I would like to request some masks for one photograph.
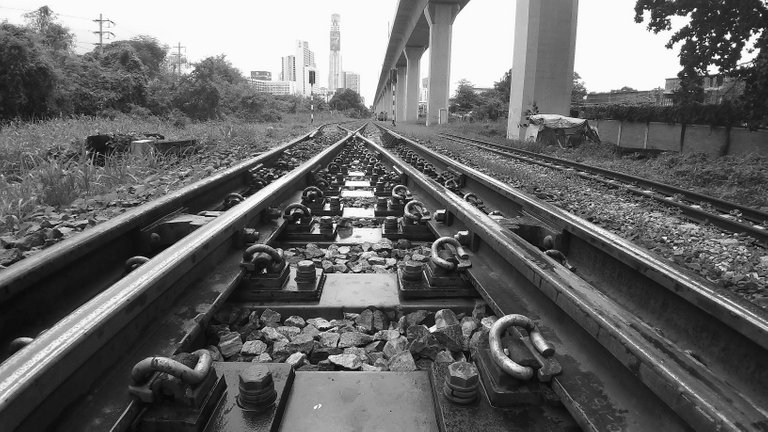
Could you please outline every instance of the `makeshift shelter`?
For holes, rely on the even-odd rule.
[[[548,144],[556,144],[563,148],[568,147],[574,147],[579,145],[585,140],[590,140],[596,143],[601,143],[596,129],[589,125],[588,120],[584,119],[563,116],[555,114],[538,114],[529,116],[529,124],[526,130],[525,139]]]

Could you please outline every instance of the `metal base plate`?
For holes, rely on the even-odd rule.
[[[403,273],[402,268],[398,268],[397,276],[398,278],[398,290],[401,297],[405,299],[436,298],[459,297],[478,297],[477,292],[471,284],[467,284],[464,286],[458,286],[434,287],[429,285],[425,276],[423,276],[421,281],[415,282],[402,279]]]
[[[227,387],[227,383],[223,377],[219,376],[212,388],[201,405],[202,409],[194,409],[190,407],[162,403],[158,403],[148,406],[147,410],[141,418],[140,423],[140,430],[148,432],[159,431],[166,432],[197,432],[203,427],[211,414],[216,408],[219,400]]]
[[[297,372],[292,391],[290,395],[280,431],[304,431],[323,432],[352,431],[415,431],[438,432],[431,388],[427,371],[403,372]]]
[[[430,381],[433,387],[435,408],[441,432],[455,432],[474,431],[495,432],[508,431],[519,432],[542,431],[575,432],[581,430],[564,408],[556,406],[542,405],[506,408],[493,408],[485,396],[481,387],[479,396],[475,401],[465,405],[456,404],[450,401],[443,395],[441,390],[448,374],[448,363],[434,363],[430,371]]]
[[[269,368],[272,374],[277,396],[275,404],[264,412],[248,412],[239,407],[236,400],[238,393],[240,372],[251,366],[253,363],[235,362],[215,362],[214,367],[219,374],[223,375],[226,380],[228,387],[217,408],[205,428],[204,432],[220,432],[243,431],[266,432],[277,430],[283,416],[289,395],[295,378],[295,374],[292,367],[287,364],[259,364]]]
[[[326,276],[321,269],[315,269],[316,275],[315,286],[311,289],[300,289],[295,281],[296,273],[296,269],[292,267],[288,281],[282,289],[266,289],[260,284],[249,279],[243,279],[239,287],[232,295],[233,300],[250,302],[267,301],[298,302],[317,301],[321,296],[325,282]]]

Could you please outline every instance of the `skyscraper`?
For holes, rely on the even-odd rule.
[[[346,71],[343,72],[344,80],[341,86],[346,89],[350,89],[354,91],[360,95],[360,75],[353,72]]]
[[[328,87],[330,91],[336,91],[336,89],[344,87],[340,47],[340,14],[332,14],[331,18],[330,41],[329,70],[329,74]]]
[[[295,56],[282,56],[282,70],[280,76],[280,81],[296,81],[296,65]]]
[[[311,90],[309,80],[309,70],[316,70],[315,59],[314,52],[309,49],[309,45],[307,41],[298,40],[295,59],[295,68],[296,74],[295,79],[297,83],[296,88],[297,93],[305,96],[309,96]]]

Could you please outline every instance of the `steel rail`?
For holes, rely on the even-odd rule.
[[[288,174],[280,178],[185,238],[169,247],[86,303],[39,336],[30,344],[0,365],[0,424],[11,431],[34,415],[36,407],[49,401],[60,404],[61,411],[75,396],[61,385],[77,372],[82,381],[77,383],[77,391],[85,392],[110,364],[96,363],[84,374],[81,367],[112,339],[138,325],[134,320],[154,307],[154,302],[166,294],[171,286],[199,268],[218,248],[231,242],[239,231],[258,216],[276,197],[296,189],[296,183],[306,178],[311,169],[330,158],[352,135],[348,134],[345,138],[330,146]]]
[[[483,191],[482,195],[502,207],[502,211],[509,212],[511,208],[519,208],[532,215],[560,227],[592,244],[598,246],[627,265],[645,274],[648,278],[680,296],[740,332],[763,348],[768,349],[768,318],[765,311],[728,292],[713,289],[709,282],[687,275],[666,261],[657,258],[646,250],[614,234],[551,204],[530,196],[496,179],[473,168],[439,154],[386,128],[378,126],[391,136],[413,148],[435,163],[461,171],[471,183],[469,187],[481,187]],[[505,207],[502,201],[508,202]],[[495,199],[490,195],[497,195]]]
[[[450,140],[471,145],[498,154],[511,157],[526,162],[564,171],[571,169],[582,178],[603,183],[612,187],[620,186],[633,193],[679,209],[689,218],[702,223],[710,223],[729,232],[748,234],[753,237],[764,247],[768,246],[768,229],[761,226],[768,221],[768,213],[761,210],[654,181],[598,167],[509,147],[494,143],[450,134],[439,134]],[[702,209],[696,204],[689,204],[677,201],[674,196],[680,196],[690,203],[709,203],[722,214],[715,214]],[[742,218],[749,220],[754,224],[741,222],[723,214],[729,215],[734,210],[740,212]],[[606,180],[595,176],[605,177],[612,180]],[[635,184],[648,189],[637,188]],[[664,194],[662,197],[654,191]]]
[[[598,291],[583,282],[569,281],[571,287],[555,288],[556,284],[542,283],[553,276],[541,274],[543,266],[536,266],[523,259],[512,265],[527,266],[528,279],[546,293],[589,332],[667,405],[677,411],[693,428],[721,427],[725,430],[739,430],[742,424],[759,424],[766,421],[765,407],[760,405],[765,398],[765,388],[759,384],[746,394],[727,381],[730,374],[744,372],[737,369],[744,367],[743,351],[726,353],[727,366],[717,371],[725,374],[721,377],[702,364],[688,357],[686,351],[655,331],[652,324],[636,317],[630,301],[620,304],[607,292],[590,299]],[[713,313],[709,319],[716,322],[720,319],[730,317],[736,328],[723,327],[724,335],[733,335],[737,339],[749,335],[752,339],[746,348],[757,360],[757,364],[766,361],[766,315],[743,307],[740,302],[716,295],[705,304]],[[644,268],[627,270],[673,277],[679,282],[690,280],[665,266],[655,270],[647,261]],[[600,240],[592,242],[598,247],[626,244],[623,240],[598,232]],[[490,182],[488,177],[470,169],[474,178],[484,177],[490,189],[500,191],[509,188],[499,182]],[[700,301],[707,300],[704,294],[713,292],[705,287],[694,285],[688,294],[696,294]],[[764,383],[765,375],[754,363],[746,369],[756,374],[754,380]],[[587,230],[589,224],[570,216],[569,223]],[[454,169],[461,165],[432,152],[432,159],[442,158]],[[478,224],[475,228],[479,236],[490,235],[488,228]],[[406,141],[403,137],[378,126],[397,140]],[[456,200],[457,196],[443,187],[443,193]],[[686,286],[674,285],[669,292],[680,290]],[[407,142],[411,147],[425,149],[412,142]],[[498,302],[498,298],[488,298],[491,303]],[[497,239],[493,239],[492,246],[496,245]],[[505,314],[518,312],[506,310]],[[496,249],[500,253],[504,253],[504,249]]]

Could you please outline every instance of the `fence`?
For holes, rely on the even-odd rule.
[[[755,153],[768,155],[768,130],[750,131],[746,128],[734,127],[730,128],[701,125],[689,125],[658,123],[654,122],[642,123],[613,120],[590,120],[591,124],[597,128],[602,141],[611,143],[623,148],[630,149],[634,148],[641,149],[696,153],[705,153],[716,155]]]

